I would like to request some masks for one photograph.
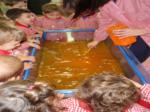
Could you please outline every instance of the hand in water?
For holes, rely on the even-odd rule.
[[[87,44],[89,45],[87,45],[89,49],[91,49],[97,46],[99,42],[97,41],[93,41],[89,43]]]

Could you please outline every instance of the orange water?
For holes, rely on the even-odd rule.
[[[37,80],[44,81],[48,83],[53,87],[57,89],[72,89],[78,86],[85,78],[95,74],[107,71],[112,72],[118,73],[119,74],[123,74],[123,72],[118,62],[111,53],[108,47],[103,43],[99,44],[96,48],[92,49],[88,54],[87,52],[88,50],[86,41],[67,43],[51,42],[47,41],[44,46],[43,49],[42,55],[43,55],[40,65],[39,70],[39,74]]]

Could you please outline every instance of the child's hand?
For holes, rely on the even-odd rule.
[[[35,39],[28,39],[28,42],[39,44],[40,44],[40,41]]]
[[[30,56],[21,55],[17,56],[21,61],[26,61],[35,62],[35,57],[34,56]]]
[[[125,38],[131,36],[137,36],[146,34],[146,30],[142,29],[138,29],[129,28],[125,29],[115,30],[112,32],[117,36],[121,38]]]
[[[89,43],[88,44],[87,46],[89,46],[87,47],[91,49],[97,46],[99,42],[97,41],[93,41]]]
[[[40,44],[39,46],[40,42],[40,41],[35,39],[32,39],[28,40],[28,43],[30,47],[34,47],[38,49],[40,49]]]
[[[35,47],[36,49],[40,49],[41,48],[38,44],[32,43],[28,42],[30,43],[28,43],[30,47]]]

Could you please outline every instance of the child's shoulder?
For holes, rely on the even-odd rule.
[[[142,86],[141,89],[141,98],[149,102],[150,102],[150,84],[146,84]]]

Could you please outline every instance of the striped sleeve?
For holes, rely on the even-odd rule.
[[[85,108],[80,107],[78,100],[73,98],[68,98],[61,101],[62,106],[66,108],[66,110],[62,112],[90,112],[84,109]]]
[[[142,86],[141,91],[141,98],[145,101],[150,102],[150,84],[146,84]]]

